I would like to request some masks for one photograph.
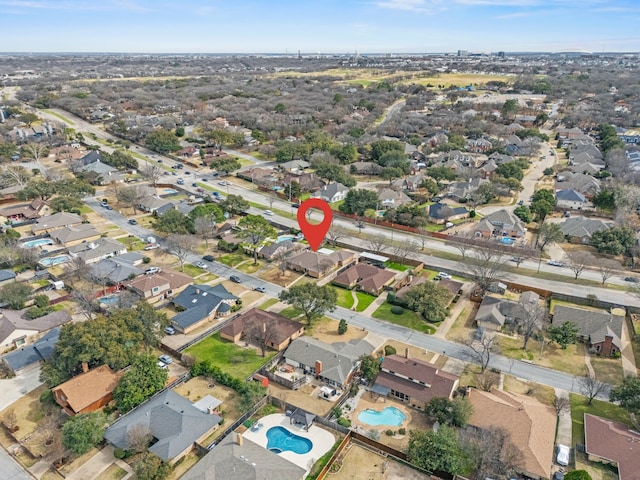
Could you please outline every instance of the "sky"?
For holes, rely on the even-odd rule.
[[[2,26],[0,52],[249,53],[379,53],[417,53],[469,51],[474,52],[586,51],[599,52],[640,52],[640,0],[0,0],[0,19]]]

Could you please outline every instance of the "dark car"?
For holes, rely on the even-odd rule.
[[[625,277],[624,281],[635,283],[640,283],[640,278],[634,277]]]
[[[192,183],[193,188],[194,187],[197,187],[197,183],[193,182],[195,183]]]
[[[132,225],[137,225],[138,222],[134,219],[131,219],[127,222]]]
[[[553,480],[564,480],[564,473],[560,471],[556,471],[553,476]]]
[[[293,208],[297,208],[296,209],[300,207],[300,204],[296,203],[294,203],[291,205]]]
[[[214,256],[210,255],[205,255],[201,258],[203,258],[203,260],[213,262],[215,260]]]
[[[241,279],[237,276],[235,275],[231,275],[230,278],[231,281],[235,283],[241,283]]]

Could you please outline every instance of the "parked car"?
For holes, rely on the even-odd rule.
[[[241,283],[241,279],[237,276],[235,275],[231,275],[230,278],[231,281],[235,283]]]
[[[214,197],[219,198],[221,197],[221,194],[219,192],[215,191],[213,193]]]
[[[160,271],[158,267],[151,267],[146,270],[145,269],[145,274],[149,275],[152,274],[158,273]]]
[[[159,356],[159,360],[163,362],[168,365],[169,363],[170,365],[173,361],[173,359],[168,355],[164,354]]]
[[[260,292],[260,293],[264,293],[266,292],[266,288],[261,286],[258,286],[254,288],[254,290]]]
[[[215,260],[214,256],[210,255],[205,255],[201,258],[206,261],[213,262]]]
[[[114,210],[112,209],[114,208],[109,205],[105,205],[104,207],[108,210]]]
[[[159,245],[155,243],[151,244],[149,244],[144,247],[144,250],[147,251],[159,248]]]
[[[299,209],[300,205],[301,204],[295,203],[291,205],[292,207],[297,209],[298,207]]]
[[[131,219],[127,222],[132,225],[137,225],[138,222],[134,219]]]
[[[563,267],[565,266],[564,263],[556,260],[549,260],[547,263],[547,264],[552,266]]]
[[[158,361],[157,364],[158,367],[162,369],[167,369],[167,365],[161,361]]]
[[[175,329],[171,326],[167,326],[164,330],[164,332],[168,335],[174,335],[176,333]]]
[[[564,473],[560,471],[556,471],[553,475],[553,480],[564,480]]]
[[[439,273],[435,276],[439,279],[450,279],[453,277],[449,274],[444,272],[437,272]]]
[[[520,200],[516,203],[519,205],[523,205],[524,203],[524,201],[522,200]]]
[[[563,445],[559,444],[556,458],[556,462],[560,465],[564,466],[568,466],[569,462],[570,450],[568,446]]]
[[[634,277],[625,277],[624,280],[628,282],[637,283],[639,283],[640,282],[640,278]]]
[[[198,186],[196,182],[193,182],[192,185],[193,187],[197,187]]]
[[[264,214],[270,216],[274,215],[272,211],[270,210],[266,210],[265,209]]]
[[[203,269],[207,269],[209,267],[204,262],[200,261],[196,263],[196,266]]]
[[[183,179],[179,179],[175,182],[179,185],[184,185],[184,181]]]

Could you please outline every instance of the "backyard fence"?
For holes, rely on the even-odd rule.
[[[265,396],[259,401],[248,411],[238,419],[231,425],[225,429],[223,433],[210,444],[206,448],[207,451],[212,449],[219,443],[228,435],[230,434],[247,420],[252,417],[255,413],[267,404],[270,400],[270,396]]]

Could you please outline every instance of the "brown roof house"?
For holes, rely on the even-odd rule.
[[[220,337],[235,343],[243,339],[251,343],[257,342],[265,345],[273,350],[280,351],[284,349],[294,340],[304,334],[304,325],[274,312],[269,312],[254,308],[252,308],[239,316],[220,330]]]
[[[585,450],[588,456],[589,460],[611,464],[617,466],[619,480],[640,480],[640,434],[630,429],[626,424],[585,413],[584,418],[585,442]]]
[[[294,271],[300,272],[314,278],[320,278],[335,269],[347,266],[355,261],[355,253],[348,250],[342,250],[332,251],[324,248],[314,252],[309,250],[301,252],[289,258],[288,263],[290,269]]]
[[[96,411],[110,402],[112,398],[112,393],[118,383],[123,372],[113,372],[108,365],[103,365],[88,371],[86,364],[82,364],[84,372],[61,384],[51,389],[53,395],[56,402],[63,408],[65,412],[71,415]]]
[[[612,312],[586,310],[567,306],[555,305],[553,312],[552,325],[559,326],[567,322],[571,322],[578,326],[578,339],[586,343],[593,352],[603,355],[610,356],[621,351],[621,338],[623,330],[623,324],[625,317],[625,312],[622,308],[612,309]]]
[[[371,391],[376,394],[393,397],[402,401],[415,408],[422,410],[427,402],[436,397],[452,398],[453,393],[459,384],[459,377],[449,373],[440,371],[436,365],[416,359],[409,358],[407,349],[405,356],[391,355],[384,357],[377,377]]]
[[[66,247],[74,246],[84,242],[91,242],[99,239],[101,236],[100,232],[91,224],[77,224],[79,225],[66,226],[51,232],[51,237],[56,243]]]
[[[501,330],[505,324],[512,324],[525,319],[533,305],[537,305],[539,297],[535,292],[524,292],[518,302],[513,301],[489,295],[485,295],[476,314],[475,319],[478,327],[493,331]]]
[[[173,270],[163,268],[163,270],[153,275],[142,275],[134,279],[127,284],[127,287],[137,293],[148,301],[154,302],[159,300],[170,294],[174,295],[179,293],[187,286],[193,283],[193,278],[189,276]]]
[[[342,287],[349,289],[356,288],[370,294],[377,296],[382,292],[385,286],[389,286],[395,279],[396,273],[364,263],[358,263],[348,268],[339,274],[334,278],[333,283]]]
[[[11,223],[18,223],[27,220],[37,219],[44,215],[47,215],[50,211],[49,204],[40,199],[34,199],[31,203],[14,205],[0,209],[0,217],[2,217]]]
[[[64,227],[81,224],[83,221],[82,217],[76,214],[67,212],[61,212],[39,218],[37,222],[32,226],[31,230],[34,235],[49,233]]]
[[[473,407],[473,413],[468,423],[472,427],[483,429],[498,427],[506,431],[512,443],[520,450],[522,454],[518,472],[532,479],[547,479],[551,477],[557,416],[555,410],[551,407],[541,403],[533,397],[504,391],[485,392],[480,390],[471,389],[469,399]]]
[[[512,212],[505,209],[501,209],[490,214],[479,222],[475,229],[475,236],[487,238],[494,236],[523,237],[527,230],[524,223]]]

